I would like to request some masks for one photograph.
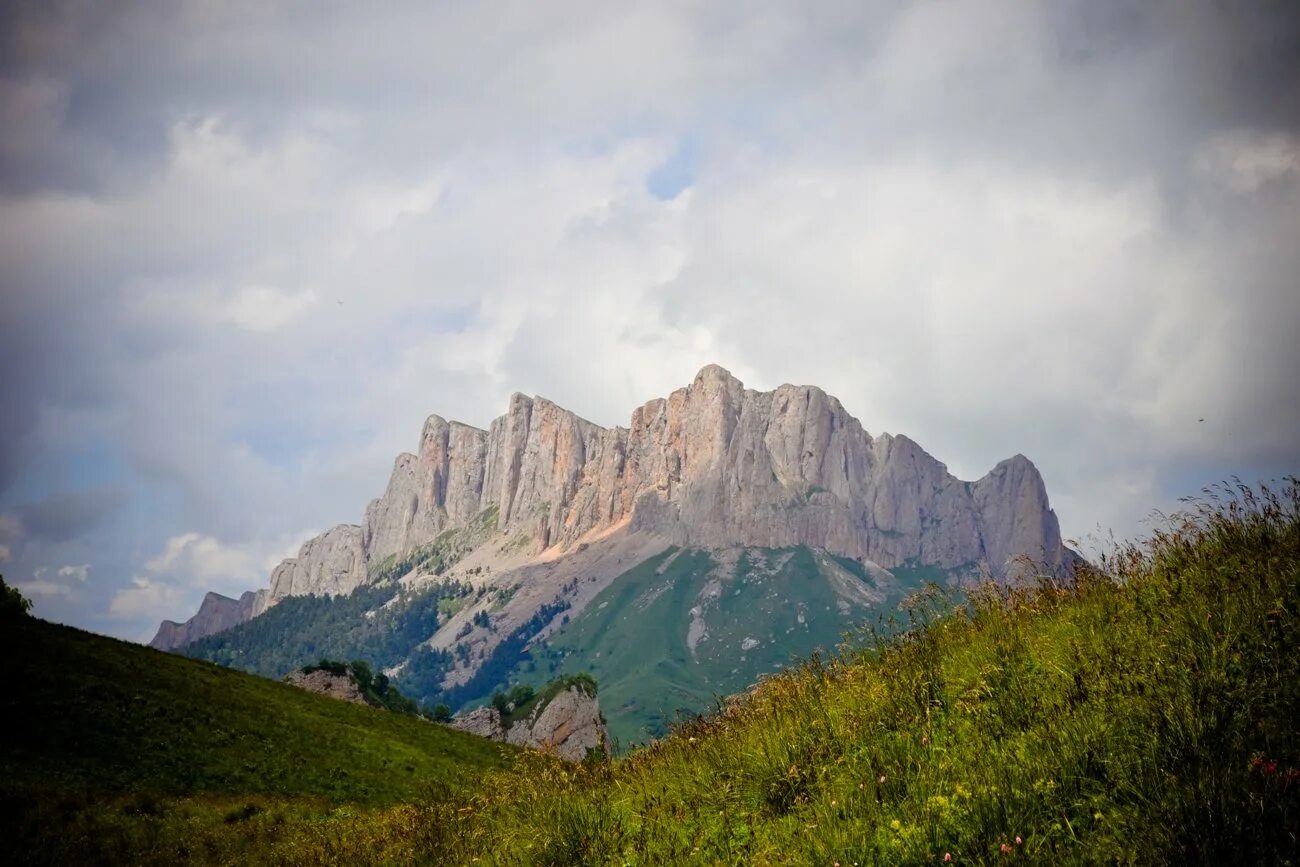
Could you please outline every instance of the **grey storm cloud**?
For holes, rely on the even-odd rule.
[[[966,478],[1019,450],[1040,465],[1067,533],[1139,532],[1148,512],[1229,474],[1255,479],[1294,471],[1300,452],[1300,286],[1300,13],[1293,2],[897,2],[785,4],[429,3],[83,2],[8,2],[0,12],[0,348],[0,512],[22,522],[26,542],[6,546],[6,575],[90,563],[95,580],[38,602],[42,614],[136,638],[197,602],[204,574],[232,585],[326,525],[355,520],[430,411],[485,426],[514,390],[543,394],[602,424],[626,423],[631,406],[685,383],[704,362],[721,362],[753,387],[808,381],[834,392],[870,431],[906,432]]]
[[[64,542],[94,530],[107,519],[123,500],[123,492],[113,487],[96,487],[75,491],[59,491],[38,502],[25,504],[15,509],[28,538],[53,542]]]

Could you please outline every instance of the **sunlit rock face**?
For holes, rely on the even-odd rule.
[[[1009,558],[1025,553],[1049,568],[1062,565],[1060,534],[1039,473],[1023,455],[1005,461],[979,482],[963,483],[907,436],[870,435],[836,400],[817,387],[784,385],[768,393],[749,390],[722,368],[710,364],[687,387],[635,409],[628,428],[596,426],[544,399],[513,395],[508,411],[485,432],[431,418],[426,424],[420,454],[400,456],[386,494],[368,507],[364,538],[369,561],[415,548],[489,507],[497,506],[499,529],[528,535],[537,548],[568,547],[584,537],[630,519],[633,527],[666,535],[678,543],[705,547],[810,545],[892,566],[912,560],[949,568],[985,560],[996,574],[1004,571]]]

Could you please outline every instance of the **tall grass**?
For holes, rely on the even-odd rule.
[[[885,636],[766,680],[751,692],[612,766],[566,766],[532,754],[486,784],[473,799],[425,806],[420,824],[444,829],[424,857],[442,863],[818,863],[828,864],[963,863],[1295,863],[1300,823],[1300,494],[1293,478],[1280,491],[1234,486],[1212,488],[1145,541],[1115,548],[1067,583],[1044,579],[1030,587],[984,586],[963,604],[938,604],[935,596],[913,600],[913,614],[925,624],[900,636]]]

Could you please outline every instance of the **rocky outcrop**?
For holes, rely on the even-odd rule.
[[[163,621],[149,646],[166,651],[177,649],[199,639],[228,629],[263,612],[268,605],[268,591],[245,592],[238,600],[213,592],[206,594],[197,613],[186,622]]]
[[[285,560],[273,570],[270,580],[270,598],[272,602],[288,596],[348,594],[366,581],[367,571],[362,544],[362,528],[357,525],[339,525],[303,544],[297,558]]]
[[[452,727],[473,734],[495,740],[504,741],[506,734],[502,724],[501,715],[495,707],[484,706],[456,716],[448,723]]]
[[[871,435],[835,398],[816,387],[783,385],[768,393],[750,390],[720,366],[708,365],[687,386],[635,409],[627,428],[598,426],[544,399],[513,394],[506,413],[484,430],[431,416],[424,425],[417,453],[397,457],[385,494],[368,505],[362,525],[341,525],[307,542],[297,558],[286,560],[272,572],[267,605],[288,595],[348,593],[367,580],[369,570],[393,556],[404,556],[450,528],[465,528],[476,516],[494,515],[495,530],[510,535],[514,548],[556,556],[621,525],[683,545],[711,548],[808,546],[892,568],[913,563],[952,569],[984,562],[998,576],[1011,577],[1008,564],[1022,556],[1051,571],[1065,571],[1073,561],[1063,546],[1041,476],[1029,460],[1017,454],[976,482],[962,482],[907,436]]]
[[[576,683],[561,690],[545,700],[537,702],[524,718],[509,721],[508,729],[503,723],[501,715],[494,707],[481,707],[453,719],[450,725],[455,728],[495,740],[552,753],[567,760],[581,761],[593,750],[609,756],[609,737],[596,695]]]
[[[317,669],[312,671],[296,671],[284,677],[284,682],[308,691],[332,698],[357,704],[368,704],[355,678],[349,669],[342,674],[334,673],[327,670]]]
[[[609,756],[609,737],[596,697],[575,686],[571,686],[534,711],[528,718],[514,723],[506,734],[505,740],[509,743],[555,753],[562,758],[580,762],[593,750]]]

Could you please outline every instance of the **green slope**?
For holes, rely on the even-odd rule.
[[[20,792],[153,793],[162,796],[204,793],[259,793],[278,796],[312,796],[339,803],[382,804],[410,799],[434,782],[458,786],[508,762],[509,751],[502,746],[413,717],[325,698],[276,682],[32,618],[0,623],[0,653],[6,661],[6,682],[0,693],[0,710],[7,731],[0,743],[0,790],[9,798]]]
[[[613,737],[625,747],[662,734],[674,719],[708,710],[721,697],[744,690],[764,674],[775,672],[819,649],[832,650],[850,630],[888,610],[900,597],[897,587],[885,593],[872,582],[860,564],[801,547],[785,549],[742,549],[733,565],[720,568],[715,555],[703,550],[672,548],[621,575],[568,624],[532,653],[545,673],[589,671],[599,682],[601,701]],[[875,594],[880,601],[874,606],[866,596],[835,588],[860,583],[859,594]],[[689,634],[694,620],[699,630],[692,647]]]

